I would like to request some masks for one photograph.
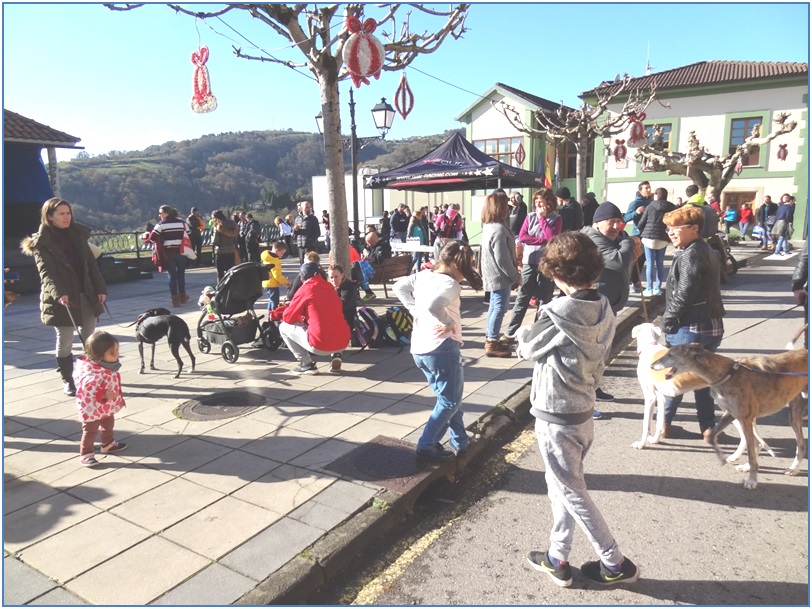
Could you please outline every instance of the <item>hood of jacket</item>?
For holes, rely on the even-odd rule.
[[[32,257],[39,247],[57,247],[56,243],[47,225],[41,224],[37,233],[24,238],[19,245],[22,253]],[[75,223],[69,228],[80,239],[86,241],[90,236],[90,230],[83,225]]]
[[[687,199],[686,204],[689,204],[700,207],[706,205],[706,201],[703,195],[699,193],[693,195]]]

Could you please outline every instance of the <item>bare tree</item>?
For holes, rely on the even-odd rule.
[[[626,74],[621,82],[603,91],[596,90],[597,103],[592,105],[584,101],[577,111],[562,105],[555,110],[539,109],[534,114],[536,126],[525,125],[517,108],[503,101],[493,106],[506,117],[513,127],[522,132],[543,137],[557,147],[564,142],[572,142],[576,151],[576,198],[581,203],[586,192],[586,161],[589,150],[597,137],[610,137],[624,132],[636,115],[639,116],[656,98],[656,86],[647,91],[630,88],[631,78]],[[628,96],[621,109],[616,113],[607,108],[621,95]]]
[[[654,142],[650,145],[640,147],[635,156],[647,171],[665,171],[670,175],[683,175],[687,177],[704,192],[709,187],[718,197],[734,176],[741,172],[742,162],[745,157],[758,151],[759,147],[765,145],[774,139],[794,130],[797,125],[796,121],[789,121],[789,113],[781,112],[774,119],[775,129],[765,137],[760,136],[760,124],[756,126],[748,137],[734,151],[723,156],[711,154],[699,141],[694,130],[689,133],[687,153],[664,150],[661,143]]]
[[[348,221],[346,201],[338,83],[350,75],[343,67],[343,48],[351,34],[347,26],[347,17],[362,17],[365,5],[360,3],[342,4],[227,4],[218,11],[194,11],[175,4],[168,4],[174,11],[202,19],[217,18],[232,11],[244,11],[265,24],[277,35],[299,50],[303,58],[296,62],[269,54],[251,55],[234,46],[234,52],[238,58],[280,64],[293,69],[306,68],[312,73],[319,86],[324,127],[324,142],[331,238],[334,261],[349,269]],[[382,4],[374,6],[386,12],[377,20],[380,28],[391,28],[391,33],[383,32],[385,56],[381,69],[385,71],[400,70],[412,63],[419,55],[431,53],[438,49],[448,36],[458,40],[465,32],[465,20],[470,4],[449,5],[448,10],[437,10],[421,4]],[[434,31],[412,33],[408,28],[410,10],[402,21],[399,33],[395,14],[404,6],[443,21],[443,25]],[[107,5],[112,10],[131,10],[143,4]],[[341,18],[341,23],[333,23],[334,18]]]

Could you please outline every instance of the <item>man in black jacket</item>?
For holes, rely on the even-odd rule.
[[[515,238],[518,237],[521,228],[528,214],[528,206],[523,201],[522,194],[515,191],[511,191],[509,197],[509,227]]]
[[[392,213],[391,218],[391,229],[392,239],[406,243],[407,231],[410,217],[407,211],[407,206],[404,204],[400,204],[397,210]]]
[[[665,310],[661,322],[668,347],[689,343],[700,343],[707,351],[715,352],[721,342],[724,331],[722,318],[726,313],[722,303],[720,288],[719,259],[714,251],[701,236],[704,219],[702,209],[692,205],[686,205],[663,216],[672,245],[681,251],[675,254],[667,281]],[[707,442],[715,425],[714,403],[709,387],[694,392],[697,415],[701,434]],[[666,398],[664,437],[672,437],[671,423],[683,396]]]
[[[258,221],[254,219],[252,213],[246,214],[246,224],[245,237],[247,260],[253,262],[260,262],[261,225]]]
[[[558,208],[563,221],[562,228],[562,232],[567,231],[580,231],[584,226],[584,222],[583,211],[580,204],[575,200],[571,198],[571,193],[567,187],[562,187],[555,191],[555,195],[558,200]]]

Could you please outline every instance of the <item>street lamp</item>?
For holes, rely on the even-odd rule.
[[[354,91],[351,87],[349,91],[350,99],[349,104],[350,108],[351,134],[349,138],[342,138],[342,142],[345,148],[349,149],[351,153],[352,174],[353,232],[356,239],[360,236],[358,224],[359,215],[358,204],[358,189],[357,176],[358,170],[357,151],[371,143],[384,139],[393,122],[395,115],[395,110],[386,102],[385,98],[381,98],[381,102],[374,106],[371,111],[376,128],[380,131],[381,135],[377,137],[358,138],[356,133]],[[322,111],[315,117],[319,133],[323,135],[324,131],[324,121]]]

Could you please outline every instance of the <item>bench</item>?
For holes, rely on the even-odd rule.
[[[375,270],[373,277],[369,280],[369,284],[380,284],[384,286],[385,296],[388,299],[387,282],[408,275],[412,264],[412,255],[396,255],[384,260],[381,264],[371,264]]]

